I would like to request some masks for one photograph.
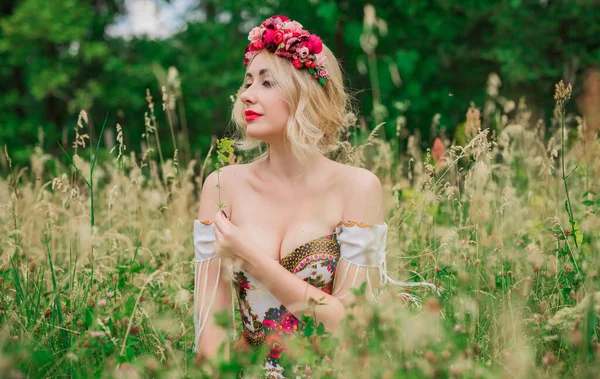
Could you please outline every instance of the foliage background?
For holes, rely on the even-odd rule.
[[[148,110],[145,98],[147,88],[158,104],[162,96],[161,85],[178,83],[168,89],[177,95],[178,109],[171,117],[180,143],[180,160],[204,156],[214,135],[222,135],[228,127],[231,99],[243,77],[242,55],[249,29],[270,15],[284,14],[299,21],[309,30],[321,36],[343,63],[351,88],[357,92],[359,111],[368,126],[371,120],[386,121],[385,132],[388,139],[395,139],[396,119],[406,117],[406,133],[420,132],[423,145],[429,145],[440,132],[454,133],[471,101],[481,108],[486,98],[486,82],[490,73],[497,73],[502,81],[502,93],[507,99],[525,96],[535,118],[551,117],[553,85],[560,79],[573,84],[576,92],[581,88],[582,73],[600,62],[600,2],[592,0],[562,1],[504,1],[440,0],[434,1],[380,0],[372,1],[377,14],[365,21],[364,2],[355,0],[265,1],[244,0],[198,1],[194,10],[204,16],[189,21],[183,30],[165,39],[109,37],[105,30],[126,12],[126,0],[106,0],[84,1],[4,0],[0,7],[0,145],[8,145],[14,164],[25,164],[39,138],[38,128],[44,131],[44,151],[58,152],[56,140],[65,144],[75,136],[73,129],[80,109],[87,110],[96,134],[107,112],[109,130],[118,122],[123,128],[125,146],[139,146],[144,132],[144,112]],[[166,156],[173,156],[169,133],[163,130],[159,135]],[[167,71],[172,67],[177,69],[179,81],[169,81]],[[106,137],[107,146],[111,146],[114,135],[109,132]],[[165,119],[161,107],[157,107],[157,119]],[[438,113],[439,122],[431,122]]]

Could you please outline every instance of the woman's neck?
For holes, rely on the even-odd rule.
[[[276,180],[282,183],[292,185],[301,184],[307,181],[308,177],[307,173],[314,172],[316,168],[326,160],[326,157],[318,153],[306,157],[302,161],[292,154],[291,149],[280,146],[269,145],[268,149],[268,153],[266,157],[262,162],[262,171],[263,177],[268,180]]]

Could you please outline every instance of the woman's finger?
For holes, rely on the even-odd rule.
[[[219,230],[216,226],[214,230],[215,234],[215,238],[217,242],[220,242],[222,239],[222,234],[220,230]]]

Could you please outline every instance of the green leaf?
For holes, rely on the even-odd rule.
[[[576,222],[574,225],[574,229],[575,239],[578,245],[582,245],[581,244],[583,241],[583,234],[578,223]]]
[[[366,292],[366,285],[367,285],[366,281],[364,282],[363,282],[359,288],[351,288],[352,293],[356,296],[364,296]]]
[[[314,321],[311,318],[309,323],[308,321],[305,325],[304,334],[305,337],[309,337],[313,335],[315,331]]]
[[[582,202],[585,206],[590,206],[594,205],[594,202],[591,200],[586,200]]]
[[[320,322],[317,328],[317,335],[320,336],[324,335],[325,331],[324,323]]]

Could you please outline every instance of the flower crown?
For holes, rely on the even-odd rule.
[[[254,55],[264,49],[278,56],[288,58],[292,63],[296,69],[301,69],[305,66],[308,70],[321,85],[324,85],[331,80],[325,67],[326,56],[322,55],[317,56],[322,50],[322,41],[319,37],[304,30],[301,24],[284,16],[274,16],[267,19],[259,26],[252,29],[248,35],[249,45],[245,48],[244,63],[246,67]]]

